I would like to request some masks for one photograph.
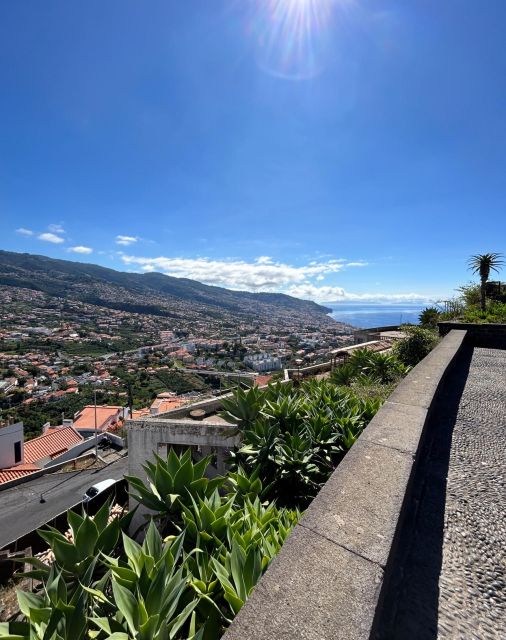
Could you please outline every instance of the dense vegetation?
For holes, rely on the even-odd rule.
[[[300,516],[300,511],[312,498],[379,407],[379,400],[362,400],[326,381],[309,381],[297,388],[290,385],[274,385],[267,389],[240,390],[225,404],[225,414],[243,434],[243,445],[232,453],[227,477],[205,477],[210,458],[193,461],[189,450],[179,456],[171,449],[166,460],[157,456],[145,465],[148,482],[128,476],[132,494],[153,512],[141,546],[126,534],[130,518],[110,522],[107,504],[93,518],[68,512],[72,541],[51,527],[41,534],[53,550],[55,561],[50,567],[32,558],[33,576],[42,581],[37,593],[18,593],[22,620],[0,625],[0,637],[16,640],[83,640],[91,637],[97,640],[162,640],[177,639],[212,640],[219,637],[242,606]]]
[[[331,374],[331,378],[334,383],[341,386],[348,386],[359,383],[363,386],[368,385],[389,385],[396,382],[408,372],[407,364],[391,353],[373,352],[364,348],[353,351],[346,361],[335,369]]]
[[[231,454],[231,467],[239,471],[243,469],[248,477],[258,477],[264,486],[260,497],[287,507],[305,508],[323,485],[339,462],[380,406],[380,400],[363,400],[329,382],[309,380],[297,388],[284,384],[272,385],[265,391],[254,387],[248,391],[239,390],[232,399],[223,399],[224,416],[228,421],[238,425],[243,437],[243,446]]]
[[[456,299],[445,302],[444,308],[432,307],[427,308],[420,314],[420,323],[423,327],[430,328],[435,327],[439,321],[452,320],[473,323],[506,323],[506,285],[502,283],[495,283],[489,282],[490,274],[493,270],[496,274],[505,263],[503,255],[498,253],[486,253],[471,256],[468,262],[469,269],[481,278],[479,284],[471,283],[459,288],[459,295]]]
[[[459,294],[456,299],[446,303],[446,308],[440,308],[436,306],[427,308],[423,310],[420,316],[420,324],[425,328],[432,328],[436,327],[438,322],[445,321],[456,321],[474,323],[506,323],[506,302],[490,298],[486,298],[486,307],[483,311],[481,298],[482,286],[472,283],[459,288]]]
[[[93,404],[93,388],[85,385],[81,389],[79,394],[68,394],[61,399],[54,401],[38,400],[34,399],[30,404],[20,404],[12,407],[8,406],[15,403],[16,397],[12,400],[7,396],[3,402],[0,397],[0,406],[5,408],[0,414],[3,418],[8,417],[15,421],[22,421],[24,425],[25,440],[40,435],[42,425],[49,421],[52,425],[61,424],[62,418],[72,418],[74,414],[89,404]],[[116,398],[107,395],[100,389],[97,394],[97,403],[112,403]]]
[[[138,409],[149,405],[156,396],[161,392],[172,391],[179,395],[194,391],[203,392],[211,387],[202,377],[192,373],[192,374],[180,372],[176,369],[169,370],[165,369],[152,373],[142,369],[130,373],[120,366],[112,370],[111,374],[118,377],[122,383],[122,391],[126,391],[131,395],[133,408]]]
[[[113,375],[118,376],[123,384],[118,386],[105,385],[97,389],[97,403],[128,407],[131,402],[134,409],[149,406],[158,393],[168,391],[182,394],[194,391],[205,391],[211,386],[198,375],[179,372],[175,370],[164,370],[151,375],[144,370],[128,372],[120,367],[112,371]],[[62,417],[71,418],[86,406],[92,404],[94,400],[93,385],[82,385],[78,394],[68,394],[57,400],[34,400],[28,404],[21,404],[26,395],[21,392],[8,396],[0,394],[0,416],[24,423],[25,438],[29,439],[41,434],[41,426],[47,422],[53,424],[61,424]]]

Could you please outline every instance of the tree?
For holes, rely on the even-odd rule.
[[[468,262],[469,268],[474,274],[479,274],[481,282],[481,309],[484,313],[486,310],[486,286],[491,270],[498,272],[499,271],[499,267],[503,265],[502,255],[498,253],[488,253],[486,254],[478,254],[471,256]]]

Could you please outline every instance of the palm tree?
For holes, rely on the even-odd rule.
[[[468,262],[469,268],[475,274],[479,274],[481,281],[481,308],[484,313],[486,310],[486,286],[491,270],[498,272],[499,271],[499,267],[503,265],[502,255],[498,253],[488,253],[486,254],[479,254],[471,256]]]

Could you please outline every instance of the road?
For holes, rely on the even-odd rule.
[[[219,370],[196,369],[192,369],[181,367],[174,369],[174,371],[196,374],[201,375],[208,375],[220,377],[230,377],[234,378],[241,377],[252,379],[256,377],[256,373],[244,372],[226,372]]]
[[[109,478],[120,480],[128,471],[128,458],[126,457],[101,469],[49,474],[36,479],[0,492],[0,550],[9,543],[50,521],[54,517],[80,502],[84,493],[88,487],[102,480]],[[39,502],[42,494],[46,502]]]

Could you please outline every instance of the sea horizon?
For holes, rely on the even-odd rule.
[[[328,315],[337,321],[345,323],[357,328],[369,328],[379,326],[401,325],[405,323],[418,324],[420,312],[427,306],[427,303],[363,303],[357,302],[335,303],[322,303],[333,311]]]

